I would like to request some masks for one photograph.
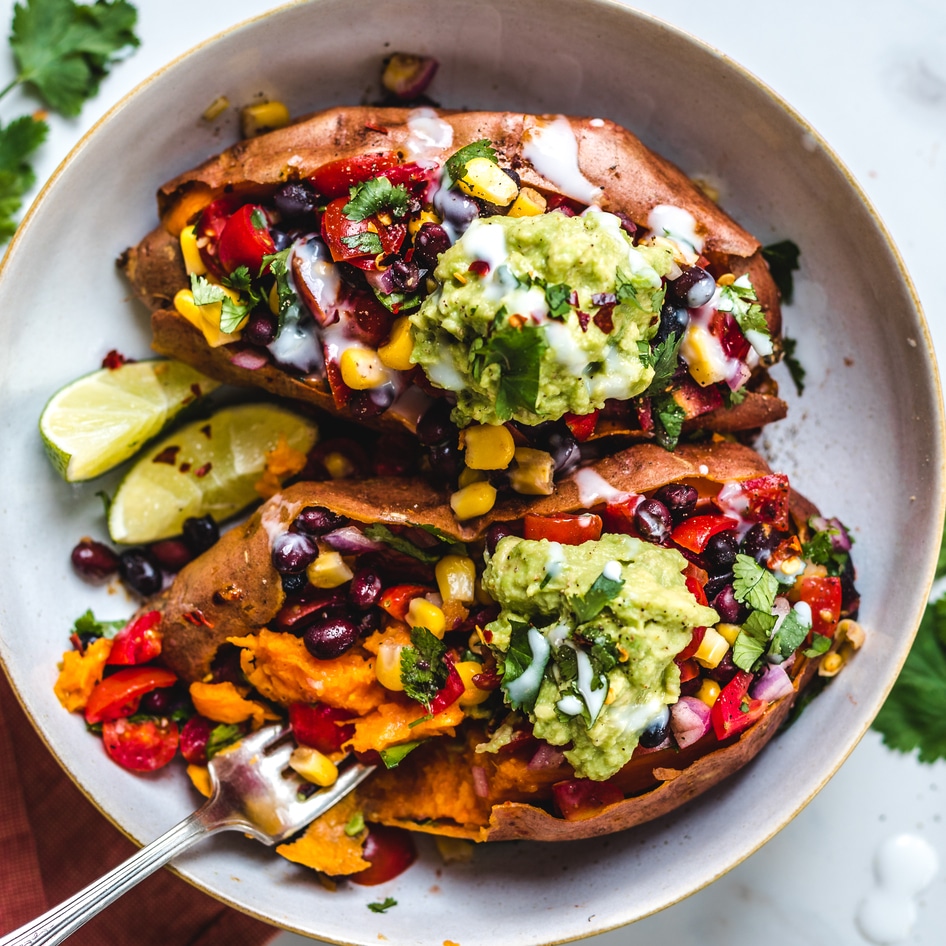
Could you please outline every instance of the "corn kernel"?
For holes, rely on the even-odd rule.
[[[289,766],[306,781],[324,787],[334,784],[338,778],[338,770],[335,764],[321,752],[313,747],[303,746],[297,746],[290,755]]]
[[[325,549],[320,551],[319,556],[306,568],[306,574],[310,583],[317,588],[334,588],[350,580],[353,575],[352,570],[337,551]]]
[[[719,685],[716,681],[709,679],[705,679],[695,694],[696,698],[704,702],[707,706],[712,707],[719,696],[721,689]]]
[[[189,225],[182,230],[180,236],[180,245],[186,271],[190,275],[204,275],[207,271],[206,267],[198,249],[194,225]]]
[[[437,637],[443,639],[446,627],[446,621],[443,609],[421,597],[411,600],[406,616],[406,622],[412,627],[424,627]]]
[[[720,276],[717,280],[717,284],[724,287],[726,286],[730,286],[734,283],[736,278],[734,274],[730,273],[727,273]]]
[[[728,360],[718,340],[703,326],[691,324],[685,333],[680,349],[680,354],[684,359],[694,380],[703,387],[725,380],[728,370]]]
[[[206,121],[212,121],[221,115],[230,105],[229,99],[226,96],[222,95],[214,99],[202,114],[202,118]]]
[[[475,600],[475,592],[476,570],[473,560],[467,556],[450,554],[445,556],[439,560],[435,567],[435,574],[441,596],[444,601],[456,601],[469,604]]]
[[[499,470],[507,468],[515,455],[515,443],[511,433],[507,427],[500,425],[479,425],[470,427],[463,431],[461,436],[465,447],[465,462],[468,468],[478,470]]]
[[[287,107],[282,102],[274,101],[260,103],[244,107],[241,111],[241,131],[244,138],[251,138],[268,131],[284,127],[289,124],[290,118]]]
[[[843,619],[837,624],[836,635],[838,639],[850,644],[854,650],[859,649],[864,643],[866,636],[862,626],[856,621],[849,619]]]
[[[435,213],[427,210],[422,210],[419,214],[412,218],[408,225],[408,230],[411,236],[415,235],[425,223],[441,224],[441,217]]]
[[[507,215],[511,217],[519,217],[539,215],[545,213],[547,202],[544,196],[533,188],[523,187],[510,208]]]
[[[401,676],[401,654],[405,645],[389,640],[385,640],[380,644],[375,662],[375,674],[378,681],[385,688],[392,691],[404,691],[404,686]]]
[[[551,495],[553,491],[554,459],[547,451],[524,447],[518,447],[514,453],[515,464],[509,471],[510,484],[513,490],[521,494],[532,495]]]
[[[214,348],[239,340],[241,336],[241,328],[233,333],[225,333],[220,330],[219,326],[222,304],[218,302],[199,306],[195,303],[193,294],[190,289],[181,289],[174,297],[174,307],[176,311],[202,332],[208,345]]]
[[[333,480],[343,479],[351,475],[355,472],[355,468],[350,459],[345,453],[334,451],[327,454],[323,457],[322,463],[328,473]]]
[[[464,685],[464,691],[458,700],[460,707],[474,706],[483,702],[490,697],[490,692],[476,687],[472,680],[473,676],[483,671],[483,665],[476,661],[462,661],[453,664]]]
[[[834,652],[830,652],[821,659],[818,670],[818,675],[824,677],[833,677],[840,671],[844,663],[842,656],[838,653]]]
[[[377,352],[364,348],[352,347],[344,350],[339,360],[339,365],[343,381],[349,387],[355,390],[363,390],[375,388],[384,383],[386,379],[385,367]]]
[[[518,187],[514,180],[492,161],[484,157],[476,157],[466,163],[463,176],[457,181],[458,186],[469,195],[503,207],[509,205],[518,195]]]
[[[721,623],[716,625],[715,629],[727,642],[732,647],[735,643],[736,639],[741,631],[741,627],[739,625],[727,623]]]
[[[729,649],[729,645],[725,638],[713,628],[707,628],[700,645],[693,658],[703,666],[709,668],[716,668]]]
[[[268,295],[267,302],[270,312],[274,315],[279,315],[280,307],[280,301],[277,283],[274,283]]]
[[[413,349],[413,340],[410,323],[407,317],[402,316],[393,323],[388,339],[378,350],[378,355],[383,365],[394,370],[406,371],[412,368],[411,356]]]
[[[483,481],[487,479],[486,473],[482,471],[472,469],[465,466],[458,476],[458,486],[462,488],[474,483]]]
[[[451,495],[450,501],[451,508],[458,519],[464,520],[483,515],[491,510],[495,504],[496,498],[496,490],[489,482],[483,481],[470,484]]]

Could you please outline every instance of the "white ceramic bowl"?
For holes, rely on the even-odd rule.
[[[928,334],[903,264],[864,198],[821,140],[784,103],[721,55],[675,30],[608,0],[476,0],[314,0],[285,8],[228,32],[167,67],[114,108],[58,170],[12,244],[0,278],[0,474],[0,542],[6,562],[0,593],[0,656],[35,724],[77,782],[116,823],[139,842],[152,839],[190,811],[196,799],[178,770],[137,778],[109,762],[78,716],[66,715],[52,695],[55,666],[73,619],[89,606],[105,617],[126,616],[133,602],[92,589],[72,575],[67,556],[79,536],[104,529],[97,491],[113,487],[115,478],[70,488],[58,480],[42,454],[35,423],[50,392],[94,366],[110,347],[141,358],[149,351],[145,313],[133,304],[112,261],[155,224],[155,187],[234,140],[233,123],[208,126],[198,116],[217,93],[241,105],[261,93],[284,100],[295,114],[334,104],[356,104],[374,95],[381,57],[395,49],[433,54],[442,64],[431,92],[443,105],[600,115],[622,122],[691,174],[719,184],[723,206],[765,242],[791,237],[802,249],[803,265],[785,321],[809,375],[803,398],[795,398],[782,371],[792,413],[761,440],[774,465],[790,473],[794,484],[853,527],[868,644],[830,688],[748,768],[699,801],[658,822],[620,835],[567,845],[507,844],[478,848],[472,863],[444,867],[429,844],[419,865],[384,887],[324,890],[311,875],[240,836],[214,839],[176,864],[183,875],[217,897],[278,925],[340,943],[376,944],[381,936],[400,944],[493,943],[499,929],[505,946],[565,941],[631,922],[689,895],[745,858],[788,822],[833,774],[871,723],[907,653],[931,579],[943,513],[943,418]],[[366,910],[366,903],[390,895],[399,905],[382,916]]]

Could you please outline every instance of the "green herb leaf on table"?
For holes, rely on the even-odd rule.
[[[793,272],[799,269],[800,248],[792,241],[788,239],[762,247],[762,256],[768,263],[771,274],[781,294],[783,301],[787,304],[792,303],[793,293]]]
[[[102,81],[121,54],[138,46],[140,42],[134,31],[137,19],[137,9],[125,0],[98,0],[93,4],[82,4],[69,0],[27,0],[15,6],[10,43],[18,73],[13,85],[23,84],[35,92],[53,109],[68,117],[77,117],[84,102],[96,94]]]
[[[10,239],[15,231],[17,223],[12,219],[22,206],[22,198],[35,181],[35,174],[28,160],[46,139],[49,127],[45,121],[35,119],[30,116],[23,116],[12,121],[4,127],[0,124],[0,243]]]
[[[70,633],[78,636],[103,637],[110,639],[114,638],[118,632],[124,628],[128,621],[122,620],[100,620],[95,617],[93,611],[89,609],[76,619]]]
[[[376,913],[384,913],[389,909],[397,904],[397,900],[389,896],[380,902],[372,902],[368,904],[368,909]]]
[[[805,386],[804,382],[806,375],[806,370],[802,365],[796,354],[797,340],[787,336],[783,336],[782,344],[783,352],[783,361],[787,368],[798,395],[801,396]]]

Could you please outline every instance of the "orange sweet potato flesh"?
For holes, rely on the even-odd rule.
[[[475,725],[444,713],[430,723],[438,733],[460,733],[456,739],[430,739],[391,771],[380,771],[357,790],[358,803],[369,820],[473,840],[564,840],[607,834],[652,820],[695,798],[749,762],[777,731],[795,701],[793,695],[771,705],[759,721],[732,741],[720,746],[711,733],[689,750],[637,754],[614,779],[628,797],[581,821],[567,821],[548,812],[553,782],[573,777],[568,765],[531,770],[527,758],[511,753],[475,753],[484,736]],[[267,525],[288,524],[302,505],[323,504],[357,521],[433,525],[456,539],[471,540],[483,535],[490,522],[515,519],[529,511],[541,514],[580,510],[596,503],[569,477],[548,497],[502,499],[490,514],[472,523],[456,523],[442,496],[422,482],[382,480],[300,483],[267,502],[244,526],[229,533],[209,551],[185,568],[165,597],[162,626],[166,659],[185,679],[201,679],[217,650],[228,638],[249,649],[251,680],[268,696],[284,703],[299,698],[317,699],[301,682],[299,691],[280,691],[251,672],[265,672],[266,659],[296,661],[303,682],[311,659],[295,637],[268,632],[263,626],[274,616],[282,599],[281,587],[269,559]],[[594,463],[592,470],[612,488],[631,493],[650,491],[670,482],[687,481],[711,496],[722,482],[751,478],[770,471],[764,460],[752,450],[736,443],[685,445],[672,454],[650,444],[637,445]],[[363,718],[365,746],[382,736],[386,726],[396,715],[397,700],[367,678],[372,652],[360,646],[323,695],[333,705],[346,705]],[[818,512],[812,504],[793,491],[790,510],[797,529]],[[816,667],[801,658],[794,664],[796,695],[805,687]],[[479,783],[488,785],[485,797],[478,793],[473,767],[481,768]],[[400,729],[386,743],[402,742]],[[322,662],[322,675],[330,677],[328,662]],[[281,679],[292,679],[293,672],[279,672]],[[195,611],[208,620],[193,620]]]
[[[296,378],[270,364],[254,370],[233,364],[232,357],[243,347],[242,342],[210,349],[199,331],[172,308],[174,293],[189,285],[176,235],[183,212],[226,192],[260,193],[287,180],[306,178],[325,163],[370,152],[403,150],[408,136],[408,110],[370,107],[340,107],[311,115],[285,128],[238,144],[163,185],[157,195],[162,224],[119,260],[136,293],[152,312],[153,348],[158,352],[186,362],[221,381],[260,388],[340,413],[325,380]],[[704,254],[719,270],[749,275],[764,310],[772,337],[779,345],[781,322],[779,295],[757,241],[707,198],[681,170],[649,149],[629,131],[607,120],[571,117],[570,122],[578,144],[578,164],[583,175],[601,190],[597,204],[607,211],[623,211],[646,233],[648,215],[655,206],[668,203],[691,212],[705,241]],[[486,138],[491,141],[504,165],[515,168],[523,184],[555,195],[557,186],[538,172],[523,155],[523,138],[546,118],[521,113],[440,111],[439,116],[453,127],[453,142],[440,158],[448,157],[462,146]],[[723,432],[754,429],[785,415],[784,403],[773,394],[751,392],[735,411],[717,411],[700,420],[700,427]],[[380,425],[401,423],[381,416]]]

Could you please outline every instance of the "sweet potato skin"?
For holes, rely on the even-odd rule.
[[[157,197],[162,224],[118,260],[139,298],[152,310],[153,348],[160,354],[178,358],[223,381],[239,385],[259,387],[278,395],[298,399],[335,413],[340,413],[325,380],[295,378],[270,365],[252,370],[232,364],[232,357],[243,347],[240,342],[214,349],[207,347],[202,334],[173,309],[173,295],[188,284],[176,233],[182,209],[198,191],[209,198],[233,191],[251,194],[288,180],[308,177],[324,163],[373,151],[406,150],[409,110],[368,107],[333,108],[304,118],[286,128],[238,144],[160,187]],[[766,315],[771,335],[778,347],[781,331],[780,297],[758,242],[706,197],[680,169],[647,148],[634,134],[608,120],[574,117],[568,118],[577,141],[579,169],[600,191],[598,206],[626,214],[645,232],[649,213],[659,204],[671,204],[689,210],[705,238],[704,254],[716,265],[737,275],[749,274]],[[437,115],[453,127],[453,140],[444,157],[469,143],[488,137],[503,163],[516,169],[523,184],[554,194],[559,190],[522,156],[523,141],[549,117],[506,112],[441,111]],[[754,429],[784,415],[784,403],[771,394],[751,394],[736,411],[718,411],[701,421],[700,426],[722,432]],[[399,423],[382,415],[378,427]]]

